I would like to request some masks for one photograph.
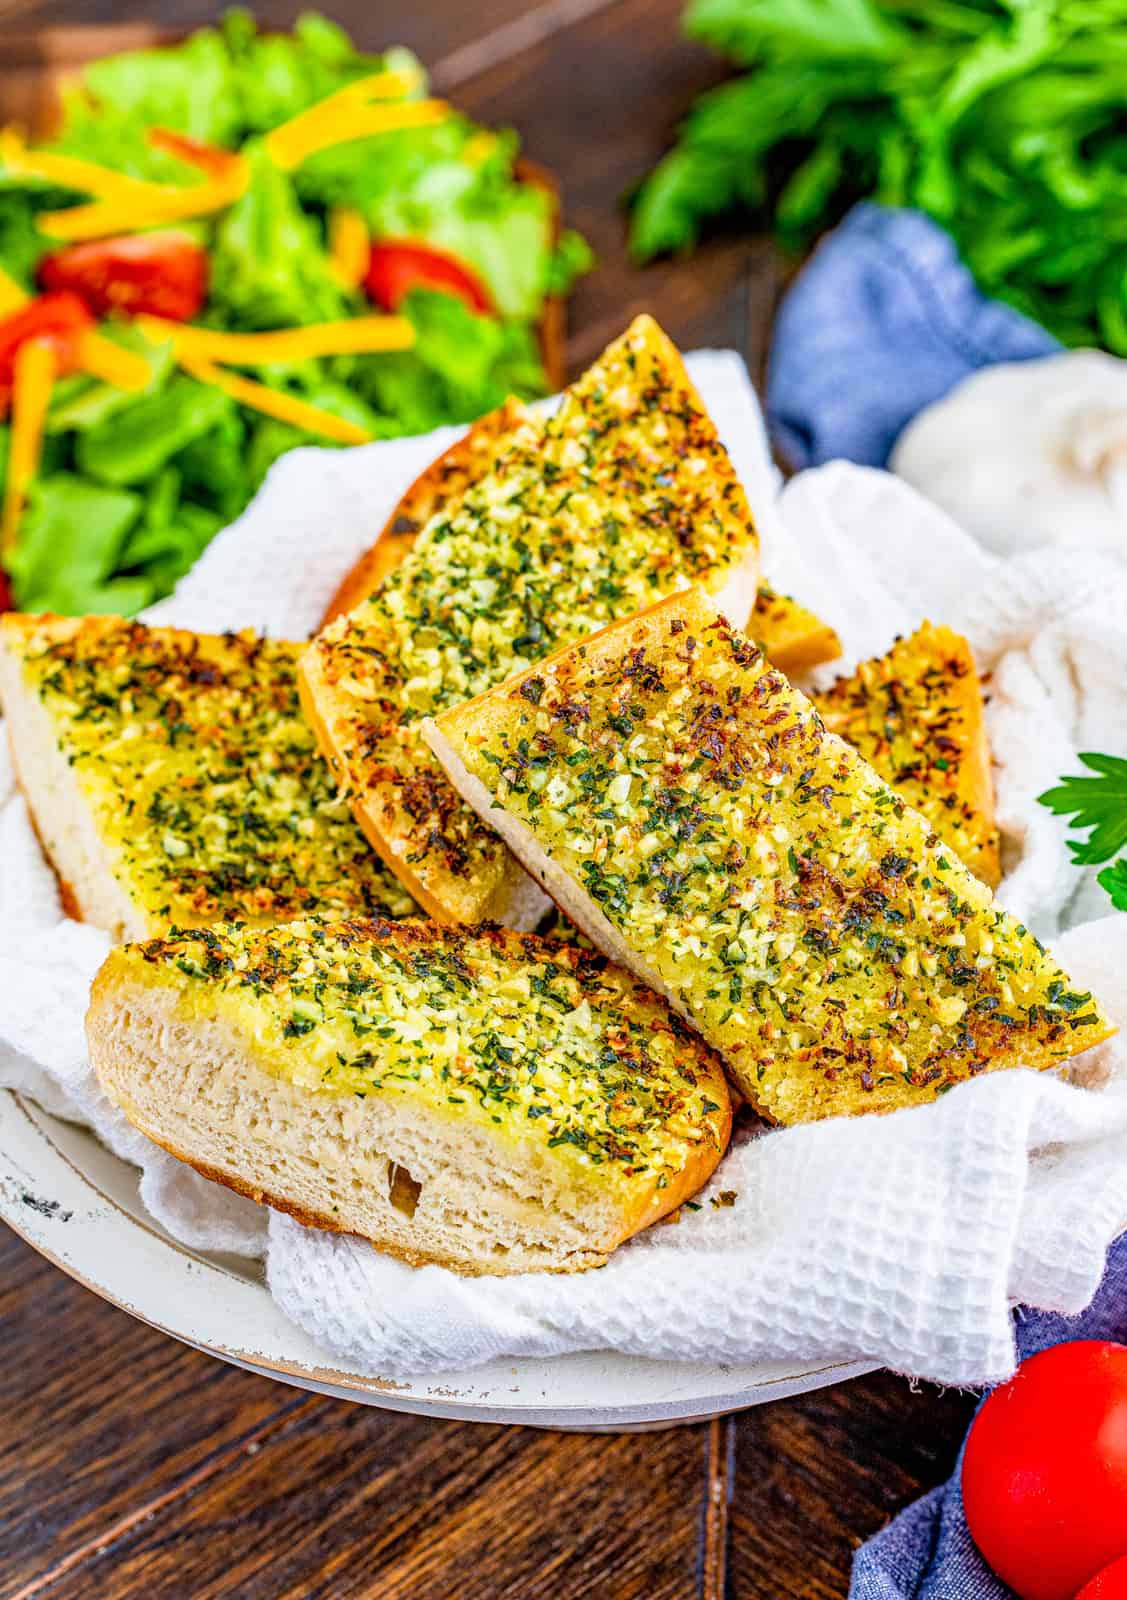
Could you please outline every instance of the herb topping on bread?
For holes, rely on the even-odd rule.
[[[509,436],[491,472],[432,518],[410,552],[366,602],[325,629],[312,644],[302,666],[303,696],[323,747],[351,795],[358,819],[383,857],[430,912],[444,922],[475,923],[490,917],[525,926],[542,913],[544,903],[499,842],[455,795],[418,734],[422,719],[502,680],[549,652],[694,581],[735,614],[747,617],[755,593],[757,542],[743,490],[673,346],[649,318],[640,318],[566,394],[554,417],[527,421]]]
[[[697,590],[615,625],[428,725],[428,736],[456,782],[598,946],[662,991],[724,1056],[735,1082],[763,1113],[783,1123],[929,1101],[961,1080],[998,1067],[1053,1067],[1114,1031],[1090,995],[1079,993],[1033,935],[999,907],[922,816],[823,724],[813,707]]]
[[[996,887],[1001,874],[989,749],[986,736],[981,688],[969,643],[950,629],[926,623],[909,637],[899,639],[885,655],[862,663],[854,672],[812,697],[828,728],[848,741],[912,805],[927,817],[939,835],[984,882]]]
[[[302,921],[265,931],[233,927],[182,931],[112,952],[95,983],[88,1026],[92,1057],[106,1091],[144,1133],[208,1174],[322,1226],[361,1233],[413,1262],[442,1261],[467,1271],[567,1270],[599,1264],[620,1241],[672,1209],[704,1183],[724,1152],[730,1127],[730,1102],[720,1062],[654,995],[598,955],[503,931],[446,930],[420,923]]]
[[[410,898],[371,850],[336,788],[301,712],[295,671],[301,646],[261,639],[249,633],[215,637],[110,618],[69,619],[8,616],[0,624],[0,689],[17,768],[38,831],[74,912],[121,937],[233,919],[266,924],[312,913],[401,916],[416,910]]]

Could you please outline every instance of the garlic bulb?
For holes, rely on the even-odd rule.
[[[991,550],[1004,555],[1043,544],[1114,547],[1127,556],[1127,362],[1096,350],[1062,352],[1045,358],[987,367],[971,375],[940,401],[923,410],[901,434],[889,462],[893,470],[934,501]]]

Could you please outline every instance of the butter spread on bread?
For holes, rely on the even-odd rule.
[[[61,881],[68,910],[121,938],[228,919],[270,923],[312,913],[407,916],[418,909],[371,850],[337,790],[300,709],[296,677],[298,645],[261,640],[250,633],[217,637],[109,618],[72,619],[10,615],[0,620],[0,690],[17,772],[42,841]]]
[[[926,623],[911,636],[899,639],[885,655],[863,662],[855,671],[812,698],[828,728],[846,739],[913,806],[927,817],[939,838],[951,846],[974,873],[994,887],[1001,876],[992,776],[979,678],[968,642],[951,629]]]
[[[340,583],[322,620],[322,628],[369,597],[388,573],[403,560],[430,517],[446,513],[470,486],[490,473],[510,434],[530,415],[518,400],[510,399],[500,408],[479,419],[411,484],[391,513],[377,542],[366,552]],[[800,602],[776,590],[761,577],[746,628],[774,665],[792,677],[839,657],[842,643],[833,628]]]
[[[651,319],[637,321],[568,392],[553,417],[530,419],[510,434],[492,470],[431,520],[410,552],[367,601],[318,635],[302,663],[302,696],[323,747],[351,797],[357,818],[382,856],[421,903],[442,922],[474,924],[488,918],[531,927],[546,904],[496,837],[455,794],[418,733],[422,719],[499,682],[551,651],[694,581],[709,589],[726,612],[746,619],[753,602],[757,577],[757,541],[744,491],[675,349]]]
[[[747,623],[747,631],[773,665],[791,677],[807,672],[819,665],[836,659],[841,653],[841,642],[834,629],[809,609],[791,597],[777,591],[761,579],[750,619]]]
[[[434,1261],[473,1273],[579,1269],[601,1264],[618,1243],[673,1209],[705,1183],[726,1148],[732,1114],[720,1060],[660,1000],[600,956],[508,932],[451,930],[419,922],[307,920],[264,931],[231,926],[186,931],[113,951],[94,982],[87,1027],[91,1058],[104,1089],[141,1131],[204,1174],[320,1227],[357,1233],[415,1265]]]
[[[699,590],[665,600],[441,717],[426,732],[454,780],[597,945],[661,991],[723,1055],[734,1081],[760,1111],[782,1124],[929,1101],[963,1079],[1001,1067],[1052,1068],[1115,1031],[1091,996],[1078,992],[1030,932],[1004,911],[922,816],[823,724],[817,712]]]

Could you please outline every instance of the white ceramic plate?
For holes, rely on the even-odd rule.
[[[806,1365],[785,1362],[757,1365],[658,1362],[603,1353],[538,1360],[500,1361],[438,1380],[392,1381],[350,1365],[318,1345],[280,1313],[270,1296],[259,1265],[243,1258],[193,1252],[175,1240],[146,1213],[139,1199],[137,1173],[86,1131],[52,1117],[15,1093],[0,1091],[0,1216],[44,1256],[103,1298],[156,1328],[229,1362],[297,1386],[362,1403],[437,1417],[588,1430],[609,1430],[700,1419],[841,1381],[871,1369],[870,1364]]]

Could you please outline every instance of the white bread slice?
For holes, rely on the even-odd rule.
[[[1006,1067],[1054,1068],[1115,1030],[1090,995],[1074,993],[1064,972],[891,788],[821,720],[808,701],[696,590],[664,600],[426,725],[425,734],[454,782],[597,946],[663,994],[722,1053],[734,1082],[762,1114],[782,1123],[918,1104],[981,1072]]]
[[[756,594],[758,543],[743,489],[674,347],[651,319],[643,317],[566,394],[554,417],[529,419],[506,434],[491,471],[469,483],[455,503],[443,502],[412,548],[365,602],[321,631],[302,662],[302,699],[321,744],[352,799],[357,819],[382,857],[429,912],[443,923],[475,924],[488,918],[525,928],[538,922],[547,904],[502,846],[459,800],[418,735],[421,717],[489,686],[563,644],[690,582],[701,582],[731,616],[746,618]]]
[[[110,618],[29,617],[11,613],[0,620],[0,694],[18,778],[42,844],[58,876],[66,911],[124,939],[231,918],[264,924],[309,914],[405,916],[418,910],[400,885],[374,856],[337,791],[301,713],[295,674],[299,645],[260,640],[249,634],[215,637]]]
[[[91,1058],[105,1091],[144,1134],[206,1175],[318,1227],[356,1233],[413,1264],[439,1263],[469,1274],[575,1270],[602,1264],[618,1243],[673,1209],[705,1183],[727,1146],[732,1108],[719,1059],[631,977],[594,954],[498,931],[469,934],[417,922],[325,923],[309,920],[265,931],[223,926],[114,950],[95,979],[87,1025]]]
[[[861,663],[854,672],[811,696],[827,727],[850,743],[905,800],[927,817],[936,832],[984,882],[995,888],[1002,876],[990,754],[986,733],[982,689],[969,642],[952,630],[925,622],[913,635],[898,639],[884,655]]]

